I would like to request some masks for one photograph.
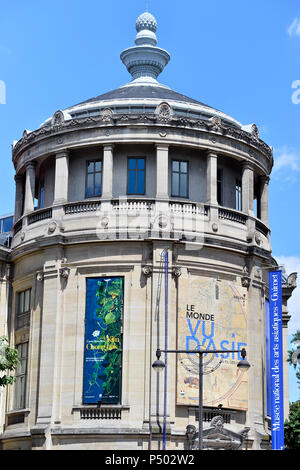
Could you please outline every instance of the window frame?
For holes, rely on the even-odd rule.
[[[189,188],[190,184],[189,171],[189,163],[191,163],[187,160],[183,160],[175,159],[175,158],[171,160],[171,197],[187,199],[189,199]],[[180,190],[181,186],[180,181],[180,175],[186,175],[187,180],[186,181],[186,196],[180,195]],[[186,173],[179,171],[173,171],[173,164],[176,162],[180,164],[179,168],[181,167],[181,163],[186,163],[187,165],[187,171]],[[179,188],[178,195],[174,194],[173,181],[173,173],[175,173],[179,175],[179,180],[178,184]]]
[[[85,183],[85,199],[97,198],[102,196],[103,188],[103,159],[88,159],[90,160],[86,160]],[[88,183],[88,177],[89,173],[93,175],[93,195],[89,196],[87,195]],[[95,171],[88,173],[88,168],[90,163],[101,163],[101,171]],[[95,194],[95,175],[97,174],[99,173],[101,174],[100,183],[100,194]]]
[[[39,190],[38,207],[39,209],[43,209],[45,206],[45,182],[44,178],[42,178],[39,185]]]
[[[28,367],[29,349],[29,341],[27,341],[16,344],[15,348],[18,352],[18,356],[20,361],[15,372],[15,379],[14,389],[13,404],[14,410],[18,410],[25,409],[26,405],[27,380]],[[26,344],[26,353],[27,354],[23,355],[23,348]],[[21,348],[21,354],[20,356],[19,348]],[[22,367],[24,362],[24,368]],[[22,379],[24,380],[22,385]]]
[[[31,302],[32,288],[30,287],[26,289],[18,292],[16,292],[15,302],[16,300],[15,313],[15,326],[16,330],[24,327],[29,326],[31,311]],[[28,305],[28,309],[25,309],[26,303],[26,293],[29,293]],[[24,309],[20,310],[21,297],[23,295],[23,308]]]
[[[145,196],[146,194],[146,176],[147,160],[145,156],[128,156],[127,159],[127,181],[126,194],[129,196],[136,196],[134,195],[141,196]],[[131,171],[135,171],[135,191],[137,188],[137,176],[138,172],[144,172],[144,179],[143,186],[144,192],[139,192],[129,193],[129,172]],[[138,160],[144,160],[144,169],[139,169],[137,168],[137,164],[136,162],[136,167],[134,170],[129,168],[129,163],[130,159]]]
[[[242,211],[242,182],[240,179],[236,178],[235,183],[235,209],[238,211]]]
[[[223,206],[223,195],[224,179],[223,168],[217,168],[217,202],[219,206]]]

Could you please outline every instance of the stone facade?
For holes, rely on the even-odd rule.
[[[156,21],[138,21],[136,47],[125,51],[123,57],[135,80],[109,97],[96,99],[56,113],[34,132],[26,131],[13,148],[16,188],[15,219],[11,249],[1,249],[1,264],[3,275],[0,280],[1,331],[8,331],[12,345],[28,344],[22,407],[16,407],[16,387],[8,389],[5,399],[1,396],[1,449],[159,449],[161,445],[164,400],[167,396],[167,448],[181,450],[197,444],[189,441],[186,430],[188,425],[197,427],[197,405],[178,403],[177,373],[180,366],[174,354],[168,357],[167,388],[151,369],[156,350],[166,338],[170,350],[178,347],[178,323],[181,313],[180,302],[195,280],[212,280],[222,286],[234,286],[236,302],[243,297],[246,315],[244,332],[247,339],[247,357],[251,365],[243,391],[243,404],[230,405],[230,392],[225,388],[221,412],[217,402],[209,406],[204,403],[204,434],[208,448],[243,448],[260,449],[268,446],[270,433],[266,407],[265,299],[268,295],[267,267],[278,265],[271,255],[268,213],[268,184],[273,162],[272,149],[260,139],[256,125],[243,126],[228,116],[176,93],[155,81],[166,62],[169,54],[155,46]],[[110,404],[83,404],[83,381],[86,313],[86,278],[117,277],[124,279],[124,300],[122,322],[122,364],[121,401]],[[142,158],[146,164],[143,192],[129,193],[128,158]],[[184,195],[174,195],[173,161],[186,163],[188,170],[188,192]],[[101,162],[101,192],[87,198],[88,162]],[[167,272],[168,290],[164,290],[162,254],[167,252],[169,261]],[[20,310],[20,294],[30,290],[30,308]],[[151,53],[160,57],[153,70],[149,65],[149,40],[152,45]],[[285,307],[283,325],[286,351],[288,312]],[[295,286],[291,280],[284,288],[286,302]],[[144,54],[144,66],[140,70],[133,60]],[[287,374],[285,369],[286,413],[288,409]],[[195,295],[190,302],[196,305],[199,299]],[[34,210],[36,197],[40,207]],[[203,312],[211,316],[215,311]],[[210,420],[221,413],[221,418]]]

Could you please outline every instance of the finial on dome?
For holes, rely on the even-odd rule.
[[[139,16],[136,21],[136,28],[137,34],[135,40],[136,47],[132,47],[126,50],[121,53],[121,59],[134,80],[146,77],[156,80],[159,75],[170,60],[170,56],[168,52],[157,47],[157,40],[156,36],[157,26],[157,22],[154,16],[147,11]]]

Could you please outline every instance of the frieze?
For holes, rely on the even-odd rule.
[[[64,120],[61,112],[56,112],[50,123],[43,127],[29,133],[24,131],[22,138],[14,145],[12,152],[14,160],[21,151],[28,145],[32,144],[41,137],[49,137],[70,130],[87,126],[112,126],[145,123],[162,125],[162,120],[159,115],[147,113],[141,114],[111,114],[107,112],[99,116],[72,119]],[[175,116],[171,114],[163,119],[163,123],[171,127],[183,127],[193,129],[200,129],[216,135],[222,135],[241,142],[253,147],[265,155],[273,163],[273,152],[271,147],[270,147],[258,137],[256,133],[251,134],[241,129],[230,126],[226,126],[221,119],[215,116],[210,120],[199,119],[194,120],[187,117]]]

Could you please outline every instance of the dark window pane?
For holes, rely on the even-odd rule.
[[[143,159],[138,159],[137,162],[137,169],[141,169],[140,170],[145,168],[145,160]]]
[[[136,193],[139,194],[144,194],[145,190],[144,179],[144,171],[138,171],[137,174],[137,189]]]
[[[12,230],[13,222],[13,217],[11,217],[3,219],[3,232],[10,232]]]
[[[128,194],[135,194],[136,192],[136,187],[135,189],[136,181],[136,172],[134,171],[129,171],[128,174]]]
[[[25,310],[23,309],[24,303],[24,292],[22,292],[20,293],[19,294],[18,311],[18,313],[21,313]]]
[[[88,173],[93,173],[94,171],[94,162],[88,162],[88,167],[87,169]]]
[[[94,175],[92,174],[88,174],[87,179],[87,186],[86,193],[87,197],[92,197],[93,195],[93,189]]]
[[[95,181],[94,196],[100,196],[101,194],[101,173],[96,173],[95,176]]]
[[[135,170],[136,168],[136,159],[132,158],[131,157],[128,161],[128,169],[131,170]]]
[[[30,307],[30,290],[28,290],[24,292],[24,312],[25,312],[29,311]]]
[[[181,174],[180,177],[180,196],[185,197],[187,197],[187,174]]]
[[[179,166],[180,162],[176,161],[173,161],[172,164],[172,171],[177,171],[178,173],[179,169]]]
[[[101,161],[97,161],[96,163],[95,161],[95,171],[100,172],[98,171],[102,171],[102,163]]]
[[[173,173],[172,178],[172,194],[175,196],[179,196],[179,173]]]
[[[187,162],[181,162],[180,169],[181,172],[183,173],[187,173]]]

